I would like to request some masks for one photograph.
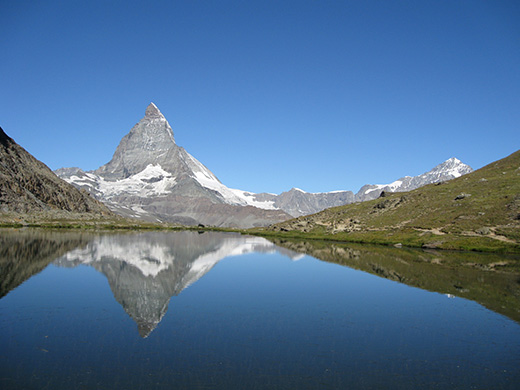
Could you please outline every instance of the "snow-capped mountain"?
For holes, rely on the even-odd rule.
[[[262,201],[270,206],[284,211],[294,217],[316,213],[327,208],[374,199],[380,196],[381,192],[403,192],[412,190],[428,184],[449,180],[471,172],[474,169],[455,158],[451,158],[446,161],[438,165],[428,172],[413,177],[407,176],[399,179],[389,184],[371,185],[365,185],[355,194],[351,191],[337,191],[318,193],[312,193],[306,192],[298,188],[294,188],[278,195],[265,193],[257,194],[248,194],[253,201],[258,201],[259,207],[262,207]]]
[[[355,201],[364,201],[378,198],[383,191],[388,192],[407,192],[425,185],[453,179],[473,171],[473,169],[456,158],[450,158],[427,172],[414,177],[406,176],[395,181],[389,184],[371,185],[364,185],[355,196]]]
[[[184,231],[182,232],[150,232],[135,234],[97,236],[83,247],[71,251],[54,261],[55,266],[74,267],[82,264],[91,266],[105,275],[116,300],[120,303],[128,314],[137,324],[140,335],[145,338],[155,329],[167,312],[170,299],[197,281],[207,273],[221,260],[228,257],[255,252],[270,253],[278,252],[296,260],[304,255],[279,247],[264,238],[217,232],[200,233]]]
[[[294,217],[305,215],[312,214],[327,208],[338,206],[354,202],[354,195],[352,191],[337,191],[317,193],[312,193],[306,192],[298,188],[293,188],[289,190],[278,195],[265,193],[257,194],[250,194],[253,200],[268,202],[273,207],[284,211]]]
[[[363,186],[356,195],[351,191],[338,191],[319,193],[309,193],[297,188],[279,194],[253,193],[227,187],[205,166],[176,144],[171,126],[156,106],[152,102],[147,108],[144,116],[120,142],[111,161],[94,171],[86,172],[78,168],[62,168],[55,171],[58,176],[81,189],[85,189],[115,212],[124,216],[153,221],[161,221],[192,225],[198,224],[246,228],[256,226],[264,226],[291,218],[315,213],[331,207],[377,198],[382,191],[394,192],[408,191],[427,184],[448,180],[470,172],[472,168],[455,158],[450,159],[421,175],[413,177],[407,176],[388,184]]]
[[[262,226],[288,219],[289,215],[273,206],[272,202],[255,200],[248,192],[231,189],[222,184],[212,172],[184,149],[176,144],[171,126],[156,106],[152,102],[147,108],[144,116],[121,141],[116,150],[111,161],[94,171],[86,172],[78,168],[64,168],[54,171],[57,175],[80,189],[86,189],[94,196],[105,203],[112,210],[122,215],[154,221],[164,221],[192,225],[203,224],[219,226],[242,227]]]

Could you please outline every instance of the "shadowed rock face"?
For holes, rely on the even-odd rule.
[[[69,267],[84,264],[90,265],[106,276],[115,298],[137,325],[139,333],[142,337],[147,337],[157,326],[167,311],[170,299],[198,280],[213,268],[223,258],[239,254],[254,252],[271,252],[276,250],[274,244],[262,238],[212,232],[201,234],[194,232],[148,232],[146,233],[96,237],[84,247],[72,251],[55,261],[56,265]],[[284,253],[291,256],[291,251]]]
[[[44,164],[36,159],[12,139],[0,128],[0,212],[7,213],[21,213],[44,212],[52,216],[52,212],[66,212],[108,216],[112,213],[101,203],[84,192],[81,192],[68,183],[58,177]]]

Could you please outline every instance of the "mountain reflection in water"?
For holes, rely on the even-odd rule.
[[[183,290],[198,280],[213,268],[218,262],[226,257],[254,252],[277,252],[277,246],[263,238],[216,232],[206,232],[202,234],[190,231],[182,232],[149,232],[137,234],[117,235],[106,235],[95,237],[85,246],[71,251],[53,262],[56,266],[73,267],[83,264],[91,266],[106,276],[114,296],[131,318],[137,323],[139,333],[144,339],[156,328],[167,311],[170,298],[177,295]],[[295,259],[302,255],[280,248],[281,252]]]
[[[427,251],[313,241],[273,240],[231,233],[159,232],[98,233],[81,231],[64,232],[24,229],[0,231],[0,346],[0,388],[98,389],[199,388],[281,388],[285,389],[348,388],[395,389],[487,388],[516,389],[520,380],[520,310],[519,257],[459,252]],[[447,299],[456,296],[466,299]]]
[[[82,264],[91,266],[106,276],[115,298],[137,325],[140,336],[146,337],[157,327],[167,310],[170,299],[195,282],[208,272],[221,260],[227,257],[255,252],[270,253],[278,252],[295,260],[305,255],[309,255],[320,260],[339,264],[422,289],[471,299],[520,323],[520,256],[440,251],[430,251],[311,241],[273,239],[269,241],[264,238],[217,232],[154,232],[100,235],[87,232],[61,232],[30,229],[4,229],[0,235],[0,298],[51,263],[63,267],[74,267]]]
[[[317,241],[310,241],[279,239],[271,239],[273,243],[280,247],[309,255],[320,260],[338,264],[370,273],[374,275],[426,290],[445,294],[449,297],[456,296],[474,301],[496,312],[507,316],[520,323],[520,256],[484,253],[410,249],[412,248],[398,248]]]

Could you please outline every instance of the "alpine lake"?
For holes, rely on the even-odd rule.
[[[520,257],[509,255],[418,250],[306,241],[271,240],[231,233],[193,231],[105,233],[3,228],[0,232],[0,389],[11,389],[520,389]]]

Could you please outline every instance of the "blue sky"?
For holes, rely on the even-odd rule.
[[[226,186],[257,192],[281,192],[296,186],[307,191],[357,190],[364,184],[388,183],[404,175],[417,175],[454,156],[477,169],[520,149],[520,3],[516,1],[158,1],[44,1],[0,0],[0,127],[31,153],[53,169],[71,166],[92,170],[109,161],[121,138],[143,117],[146,106],[153,100],[173,127],[176,142],[209,168]]]

